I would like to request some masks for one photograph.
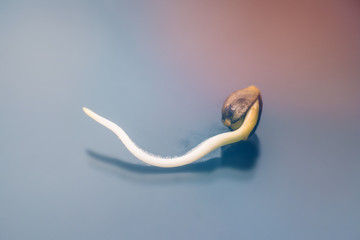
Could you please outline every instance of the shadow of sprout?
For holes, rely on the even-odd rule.
[[[221,147],[221,157],[214,158],[201,162],[196,162],[183,166],[172,168],[162,168],[154,166],[135,164],[127,162],[117,158],[106,156],[90,150],[87,150],[87,154],[94,159],[117,167],[128,171],[143,174],[157,174],[180,173],[192,172],[193,173],[208,173],[220,168],[230,168],[242,171],[251,171],[256,165],[259,154],[259,140],[257,135],[253,135],[248,141],[242,141]]]

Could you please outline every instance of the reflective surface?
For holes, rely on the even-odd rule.
[[[356,1],[320,1],[280,1],[237,3],[222,1],[205,5],[198,3],[166,3],[159,1],[138,3],[106,1],[100,3],[78,1],[44,2],[0,1],[0,7],[0,178],[0,239],[236,239],[240,237],[248,239],[331,239],[359,239],[360,201],[359,119],[360,7]],[[191,165],[173,169],[162,169],[144,165],[130,154],[113,134],[90,119],[81,110],[82,105],[88,107],[120,125],[138,145],[150,152],[166,156],[181,155],[206,138],[228,130],[221,124],[221,106],[229,93],[253,84],[260,88],[264,104],[261,121],[255,135],[248,142],[238,143],[218,150]]]

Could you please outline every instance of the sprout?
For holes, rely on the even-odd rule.
[[[165,168],[182,166],[193,162],[201,158],[216,149],[225,145],[248,139],[254,132],[259,122],[261,114],[262,104],[260,92],[256,87],[252,86],[232,93],[225,101],[222,110],[222,120],[225,126],[227,126],[233,131],[220,134],[207,139],[182,156],[170,157],[163,157],[152,154],[138,147],[119,126],[105,118],[84,107],[83,110],[87,115],[116,134],[130,152],[136,157],[142,161],[151,165]]]

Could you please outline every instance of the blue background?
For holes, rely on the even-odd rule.
[[[294,1],[242,2],[220,1],[216,2],[116,1],[0,1],[0,239],[241,239],[360,239],[360,173],[359,142],[360,98],[358,93],[360,72],[360,5],[355,1]],[[256,85],[261,89],[264,103],[262,119],[255,135],[247,142],[217,150],[192,165],[175,169],[161,169],[145,165],[130,154],[113,134],[90,119],[80,109],[86,106],[120,125],[138,145],[150,152],[165,156],[180,155],[207,138],[227,130],[221,123],[221,105],[229,93],[249,85]]]

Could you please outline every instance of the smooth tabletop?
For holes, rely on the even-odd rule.
[[[15,1],[5,0],[0,2],[0,240],[37,239],[275,239],[360,240],[360,144],[360,94],[360,5],[355,1],[224,1],[210,2],[190,1]],[[157,155],[172,156],[183,154],[202,141],[216,134],[228,131],[221,123],[221,109],[223,102],[231,92],[254,84],[261,90],[264,103],[262,117],[255,135],[248,141],[221,148],[190,165],[172,169],[165,169],[149,166],[139,161],[129,153],[115,135],[85,115],[81,108],[85,106],[119,124],[140,147]]]

